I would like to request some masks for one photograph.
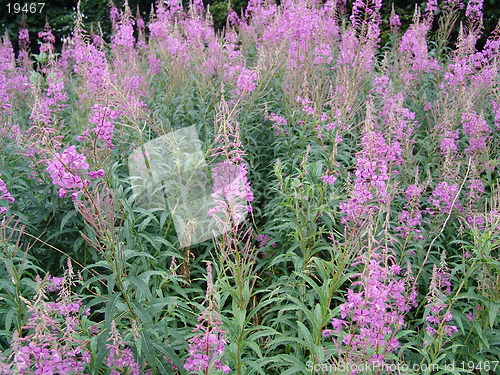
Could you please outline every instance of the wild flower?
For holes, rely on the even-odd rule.
[[[372,215],[380,210],[380,203],[387,203],[390,199],[387,188],[387,182],[389,179],[389,172],[390,164],[394,163],[396,165],[401,164],[403,161],[401,156],[402,152],[398,142],[394,142],[388,145],[382,132],[370,128],[371,125],[367,124],[365,128],[361,143],[363,149],[356,156],[356,165],[354,187],[351,198],[346,202],[340,202],[340,208],[341,212],[347,214],[342,219],[343,224],[353,220],[357,221],[368,215]],[[367,115],[367,122],[370,121],[372,106]]]
[[[23,27],[22,26],[19,30],[18,41],[20,46],[23,47],[24,47],[30,43],[29,36],[29,32],[27,28]]]
[[[246,214],[252,211],[252,207],[246,202],[252,202],[254,197],[247,177],[246,164],[236,164],[230,160],[221,162],[212,168],[213,188],[212,196],[214,203],[214,207],[209,210],[208,214],[216,218],[220,224],[226,226],[228,218],[233,224],[239,224]]]
[[[47,280],[48,286],[47,284],[46,289],[48,292],[59,291],[63,286],[65,279],[64,277],[54,277],[50,275],[47,276]]]
[[[399,16],[395,11],[394,7],[394,3],[393,3],[390,17],[389,21],[391,32],[394,33],[394,34],[398,32],[400,27],[401,27],[401,21]]]
[[[40,52],[45,52],[52,53],[54,50],[55,37],[52,33],[52,29],[48,23],[46,23],[43,31],[39,32],[38,35],[39,38],[43,40],[40,46]]]
[[[282,133],[286,133],[288,131],[285,129],[283,129],[283,126],[287,126],[289,124],[288,123],[285,117],[278,115],[275,113],[270,113],[270,114],[266,116],[266,119],[272,122],[273,122],[272,128],[275,130],[275,134],[278,135]]]
[[[268,235],[264,235],[260,234],[257,237],[258,244],[259,248],[261,248],[268,244],[272,239],[272,237]],[[271,245],[271,247],[276,247],[278,243],[274,242]]]
[[[84,155],[81,154],[76,151],[76,147],[73,145],[66,149],[61,153],[55,153],[53,158],[50,160],[46,160],[47,166],[46,171],[50,174],[53,184],[60,187],[59,192],[59,197],[63,198],[71,191],[73,200],[75,200],[78,194],[82,189],[90,184],[90,181],[82,177],[86,175],[90,177],[103,177],[103,170],[99,170],[94,172],[88,172],[89,166]]]
[[[122,341],[122,339],[116,327],[114,319],[111,323],[110,335],[106,347],[109,351],[106,360],[107,365],[110,370],[110,375],[140,375],[144,373],[135,359],[132,351],[130,347],[126,346],[126,343]]]
[[[97,103],[93,107],[93,113],[88,120],[90,124],[96,125],[94,128],[87,128],[77,140],[82,141],[86,138],[90,136],[90,132],[93,132],[98,140],[104,141],[108,148],[113,149],[114,147],[112,141],[114,129],[114,120],[120,117],[120,113],[117,111],[112,109],[108,106]]]
[[[434,265],[433,269],[428,293],[426,297],[428,312],[426,316],[426,320],[427,322],[425,330],[430,337],[429,341],[423,344],[428,344],[435,337],[445,335],[450,337],[459,330],[456,326],[448,324],[453,318],[448,305],[448,296],[451,294],[453,285],[450,280],[450,274],[444,260],[444,253],[440,265]]]
[[[419,22],[412,24],[402,37],[398,49],[402,60],[411,67],[411,71],[415,73],[422,73],[435,71],[440,69],[440,67],[437,60],[429,55],[426,36],[429,31],[430,25],[424,22],[418,23]],[[413,79],[417,78],[410,72],[405,78]]]
[[[420,234],[422,230],[418,229],[422,224],[421,220],[422,218],[422,212],[419,210],[414,210],[410,211],[406,210],[402,210],[399,218],[399,222],[403,225],[397,227],[396,230],[400,232],[404,237],[408,237],[414,234],[416,239],[421,240],[423,239],[423,236]]]
[[[225,233],[229,228],[233,228],[239,224],[247,213],[252,211],[252,206],[248,203],[253,201],[254,198],[247,175],[248,164],[244,163],[243,157],[247,154],[243,151],[239,129],[239,125],[236,120],[232,118],[227,104],[223,99],[220,105],[220,109],[216,119],[217,127],[217,134],[215,140],[216,145],[211,151],[211,156],[215,159],[222,159],[211,169],[213,182],[212,191],[213,207],[209,209],[208,214],[213,217]]]
[[[9,73],[13,68],[13,57],[12,55],[13,51],[12,46],[8,40],[5,37],[0,45],[0,98],[2,102],[0,106],[0,114],[5,113],[9,116],[11,112],[10,109],[11,107],[9,93]]]
[[[381,8],[382,4],[382,0],[354,0],[352,7],[352,14],[350,19],[354,27],[356,28],[360,27],[362,22],[366,22],[366,18],[370,20],[368,21],[375,22],[369,18],[371,17],[376,20],[380,21],[379,17],[379,12]]]
[[[8,200],[6,201],[12,204],[15,200],[7,189],[5,182],[1,179],[0,180],[0,200]],[[8,207],[0,207],[0,215],[4,214],[8,211]]]
[[[491,134],[492,131],[489,128],[484,118],[478,115],[475,111],[461,113],[462,122],[464,133],[468,135],[469,139],[469,145],[465,151],[467,154],[471,155],[475,153],[482,152],[486,149],[486,145],[489,138],[487,134]]]
[[[326,174],[323,176],[319,178],[324,182],[328,184],[333,185],[337,179],[336,177],[331,174]]]
[[[83,98],[88,98],[101,97],[103,93],[107,92],[106,90],[111,79],[111,74],[105,52],[97,44],[89,42],[79,31],[75,36],[72,42],[73,44],[72,53],[74,57],[74,71],[81,79],[84,90],[79,90],[78,93]]]
[[[492,100],[491,102],[494,113],[494,123],[496,127],[497,130],[500,129],[500,102],[498,101]]]
[[[332,50],[329,44],[325,43],[315,47],[314,51],[315,57],[315,64],[329,64],[331,63],[333,59]]]
[[[452,208],[452,204],[458,192],[458,184],[449,184],[445,180],[436,186],[428,200],[433,207],[439,211],[444,212],[449,212]],[[458,208],[460,207],[459,203],[455,201],[453,208]]]
[[[483,7],[483,0],[469,0],[466,9],[465,14],[471,24],[475,24],[479,25],[482,23],[483,15],[482,9]]]
[[[224,354],[226,345],[225,332],[222,328],[222,322],[217,311],[217,305],[216,292],[213,285],[211,263],[207,261],[207,290],[205,300],[205,310],[198,318],[199,323],[192,332],[201,332],[189,339],[189,354],[184,364],[184,368],[189,374],[198,373],[208,374],[213,370],[221,370],[225,373],[230,373],[230,367],[224,364],[222,358]]]
[[[226,102],[222,100],[220,107],[221,108],[218,116],[216,120],[218,124],[217,134],[215,140],[216,145],[211,151],[211,156],[214,158],[221,157],[226,161],[230,160],[235,163],[238,163],[244,161],[243,157],[246,156],[241,140],[239,125],[237,121],[231,121],[232,119],[228,118],[229,108]]]
[[[124,13],[115,18],[115,22],[119,18],[117,30],[113,33],[112,40],[113,50],[117,50],[121,51],[124,50],[128,51],[134,49],[135,43],[134,31],[133,26],[133,21],[130,15],[130,9],[127,3],[125,3],[126,5]]]
[[[70,289],[74,282],[74,276],[70,262],[62,278],[54,278],[49,275],[44,281],[37,276],[37,293],[28,311],[29,315],[27,323],[23,328],[23,338],[15,331],[12,343],[12,352],[8,364],[11,373],[24,374],[84,374],[91,358],[86,341],[80,338],[80,327],[83,319],[90,313],[84,309],[81,301]],[[45,288],[54,288],[54,282],[58,286],[52,291],[58,291],[58,296],[55,302],[47,301],[48,297],[45,293]]]
[[[237,79],[237,86],[239,90],[243,93],[249,93],[255,90],[256,89],[257,73],[254,71],[246,68],[242,68],[239,75]]]
[[[419,229],[421,225],[422,213],[420,209],[420,199],[422,192],[422,188],[416,184],[412,184],[407,187],[405,192],[405,196],[408,202],[408,203],[401,212],[399,219],[400,226],[396,227],[396,231],[404,237],[415,236],[415,239],[422,240],[421,229]]]
[[[404,319],[405,315],[416,303],[416,294],[411,289],[408,277],[404,280],[401,276],[401,267],[395,263],[393,256],[383,252],[370,251],[363,255],[353,264],[361,264],[365,267],[362,272],[353,276],[356,280],[347,291],[347,301],[340,306],[340,319],[336,318],[332,320],[333,330],[324,331],[324,336],[334,336],[333,340],[340,349],[345,362],[372,361],[375,357],[382,365],[387,354],[394,351],[401,346],[395,334],[405,325]]]
[[[452,155],[457,153],[458,151],[457,141],[459,137],[459,133],[458,130],[445,130],[442,138],[440,142],[440,145],[441,155]]]
[[[359,47],[359,40],[356,36],[355,30],[351,29],[347,29],[342,35],[342,40],[340,46],[340,51],[338,59],[337,64],[342,65],[348,66],[354,64],[356,59],[356,52]],[[363,64],[363,71],[367,71],[367,67]]]
[[[476,318],[473,312],[468,312],[470,313],[466,314],[466,318],[470,321],[472,322],[476,320]]]
[[[434,15],[437,12],[438,8],[437,0],[428,0],[425,8],[424,13],[426,19],[428,23],[432,22]]]
[[[468,191],[465,195],[467,196],[468,204],[471,205],[481,198],[483,193],[485,193],[485,188],[484,184],[482,180],[477,178],[473,178],[468,180]]]

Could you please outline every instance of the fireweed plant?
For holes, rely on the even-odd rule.
[[[20,28],[18,40],[0,39],[0,374],[387,374],[496,374],[500,371],[499,311],[500,269],[500,156],[500,24],[479,51],[475,46],[482,33],[482,0],[432,0],[416,8],[410,27],[403,29],[395,6],[388,21],[380,17],[381,1],[268,1],[252,0],[240,15],[230,9],[227,25],[221,33],[215,33],[210,12],[197,0],[184,9],[176,0],[156,3],[148,23],[125,5],[110,8],[113,36],[106,41],[97,30],[85,30],[78,11],[72,32],[57,53],[50,24],[38,33],[40,54],[30,53],[28,29]],[[139,204],[127,168],[129,155],[147,142],[194,124],[199,137],[210,176],[208,218],[216,227],[210,239],[186,247],[178,238],[172,207],[160,202],[150,209]],[[389,43],[381,46],[381,27],[388,25]],[[188,168],[180,166],[176,173],[185,177]],[[189,220],[191,230],[204,223]]]

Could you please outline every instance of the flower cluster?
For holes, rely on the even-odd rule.
[[[413,235],[417,240],[423,240],[420,229],[417,229],[421,226],[422,212],[420,209],[420,199],[422,192],[422,188],[417,185],[409,185],[406,190],[405,195],[408,203],[401,212],[399,219],[400,225],[396,229],[402,237],[408,238]]]
[[[247,213],[252,211],[252,206],[248,203],[253,201],[254,197],[247,176],[247,171],[248,165],[243,162],[243,158],[246,154],[243,150],[240,136],[238,123],[230,117],[230,112],[227,103],[223,101],[220,107],[220,111],[216,119],[219,127],[215,141],[217,145],[211,150],[213,158],[223,158],[223,160],[217,163],[211,170],[212,174],[213,184],[212,189],[213,207],[209,209],[208,214],[213,217],[224,232],[230,227],[234,227],[239,224]]]
[[[445,130],[441,139],[440,144],[441,155],[446,156],[451,155],[457,153],[458,149],[457,145],[457,141],[459,137],[459,133],[458,130]]]
[[[389,173],[390,163],[401,164],[403,161],[401,156],[402,152],[400,145],[396,141],[388,145],[382,132],[373,130],[366,129],[362,139],[363,150],[357,154],[354,186],[353,197],[346,202],[341,202],[340,205],[341,212],[347,215],[341,219],[343,223],[359,218],[367,214],[369,215],[379,211],[380,206],[373,202],[382,203],[386,203],[388,200],[387,182],[389,179]]]
[[[139,365],[135,359],[131,349],[125,345],[116,327],[116,322],[112,320],[110,336],[108,340],[109,344],[105,345],[109,351],[107,358],[107,365],[111,370],[109,375],[121,375],[125,374],[130,375],[138,375],[142,374]]]
[[[444,212],[448,212],[452,209],[452,203],[454,208],[460,208],[460,205],[456,202],[453,204],[458,192],[458,184],[449,184],[444,181],[438,184],[431,195],[428,200],[433,207],[439,211]]]
[[[93,115],[89,119],[89,123],[96,125],[93,129],[88,129],[81,134],[83,135],[77,138],[80,142],[90,135],[90,131],[95,132],[97,139],[104,141],[108,148],[113,149],[114,147],[112,141],[114,129],[114,121],[120,116],[119,112],[108,107],[100,104],[95,104],[93,107]]]
[[[81,333],[79,329],[82,323],[82,318],[86,319],[90,310],[84,309],[80,298],[73,294],[70,289],[74,277],[70,262],[63,278],[54,278],[49,275],[44,281],[37,276],[38,291],[29,310],[29,318],[27,324],[23,328],[23,338],[16,331],[13,338],[11,357],[0,368],[0,374],[41,374],[80,375],[85,374],[85,370],[91,359],[90,353],[87,348],[85,340],[78,338]],[[48,297],[44,290],[58,290],[58,296],[55,302],[47,301]]]
[[[396,337],[397,332],[404,326],[404,315],[410,310],[412,305],[416,306],[415,292],[410,291],[407,296],[407,281],[401,277],[402,271],[400,266],[396,264],[391,256],[376,252],[360,256],[359,262],[365,266],[365,270],[361,274],[354,275],[357,279],[347,293],[347,301],[340,306],[340,319],[332,319],[333,330],[326,330],[322,335],[328,337],[334,333],[342,338],[343,351],[348,360],[363,360],[383,362],[386,354],[397,349],[400,345]],[[341,330],[347,328],[347,333]],[[354,291],[357,286],[358,291]]]
[[[448,307],[447,300],[452,291],[452,284],[450,280],[450,274],[445,265],[441,264],[440,266],[434,265],[428,294],[426,297],[427,303],[426,307],[430,310],[429,311],[426,317],[427,325],[425,330],[431,338],[443,333],[450,337],[458,331],[457,326],[446,324],[451,321],[453,317]]]
[[[5,182],[1,179],[0,180],[0,200],[8,200],[6,201],[12,204],[15,200],[7,189]],[[0,207],[0,214],[5,214],[9,208],[5,207]]]
[[[483,0],[469,0],[467,5],[465,14],[471,24],[479,24],[482,22],[483,14],[482,10],[483,4]]]
[[[330,174],[326,174],[323,176],[319,178],[325,183],[328,184],[333,185],[337,179],[334,175]]]
[[[395,11],[394,7],[394,3],[393,2],[392,7],[391,14],[389,20],[390,28],[392,33],[394,33],[394,34],[398,32],[401,26],[401,21],[399,16]]]
[[[402,38],[399,47],[399,51],[402,55],[402,59],[407,61],[409,66],[411,66],[411,70],[416,73],[429,72],[439,69],[439,64],[437,60],[429,55],[426,36],[429,31],[430,25],[424,22],[420,23],[416,22],[405,33]],[[415,79],[413,73],[409,73],[403,78],[410,79]]]
[[[256,82],[258,77],[256,72],[252,70],[246,68],[242,68],[244,69],[241,69],[240,73],[237,79],[237,86],[239,90],[243,93],[249,93],[255,90],[256,88]]]
[[[213,187],[212,197],[214,202],[214,207],[209,210],[208,214],[219,219],[226,214],[229,215],[229,218],[233,224],[240,223],[246,214],[252,211],[252,206],[247,204],[247,202],[252,202],[254,197],[247,177],[246,164],[236,164],[232,160],[220,162],[212,169]],[[223,220],[224,224],[227,221]]]
[[[278,115],[275,113],[271,113],[265,118],[268,120],[272,122],[273,122],[272,128],[275,130],[275,134],[278,135],[281,133],[285,133],[288,131],[285,129],[283,129],[283,126],[287,126],[289,124],[288,123],[285,117]]]
[[[39,32],[38,37],[43,40],[42,41],[40,48],[40,52],[46,52],[50,53],[54,51],[54,47],[55,39],[54,35],[52,34],[52,30],[49,24],[47,23],[46,23],[43,31]]]
[[[85,174],[92,178],[103,177],[105,172],[101,169],[94,172],[85,172],[88,170],[89,166],[84,155],[78,153],[74,145],[72,145],[61,153],[55,153],[53,160],[47,160],[47,166],[46,171],[50,174],[53,184],[60,187],[59,192],[59,197],[63,198],[71,191],[73,200],[76,199],[78,192],[90,184],[90,180],[82,179],[82,175]]]
[[[46,291],[51,292],[55,291],[59,291],[63,286],[65,279],[64,277],[54,277],[50,275],[47,276],[47,281],[48,285],[46,287]]]
[[[199,323],[192,332],[201,332],[189,340],[189,355],[184,365],[184,369],[190,373],[208,373],[209,370],[221,370],[225,373],[230,373],[230,367],[224,364],[221,358],[224,354],[226,345],[225,334],[221,327],[222,325],[218,312],[216,311],[217,305],[215,298],[215,292],[212,280],[212,274],[211,263],[207,262],[207,290],[205,302],[206,306],[205,310],[202,315],[198,317]]]
[[[462,113],[462,121],[464,133],[469,136],[469,146],[466,150],[466,153],[470,155],[474,153],[482,152],[486,149],[486,145],[489,137],[485,134],[490,134],[491,132],[484,118],[478,115],[474,110],[470,112]]]
[[[82,35],[76,34],[73,41],[74,46],[66,52],[74,57],[74,72],[82,79],[85,90],[81,90],[80,98],[92,98],[101,96],[107,89],[111,74],[105,52],[100,48],[99,44],[87,42]]]

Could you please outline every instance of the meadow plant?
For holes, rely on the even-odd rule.
[[[205,307],[204,311],[198,318],[199,323],[193,331],[194,333],[201,332],[189,339],[189,355],[184,366],[188,373],[203,374],[209,374],[221,369],[224,373],[228,373],[232,370],[222,360],[226,346],[225,333],[222,328],[222,322],[217,311],[218,305],[216,291],[213,284],[212,278],[213,278],[211,265],[208,261],[206,278],[207,284],[207,290],[204,303]]]
[[[8,191],[5,183],[1,178],[0,180],[0,198],[1,200],[5,200],[10,203],[13,203],[15,200]],[[7,212],[8,208],[9,207],[1,207],[0,210],[0,214],[4,214]]]
[[[340,314],[340,319],[334,318],[331,323],[333,328],[322,332],[325,337],[332,336],[338,351],[339,358],[342,362],[354,364],[366,362],[382,367],[386,361],[390,361],[389,353],[396,351],[401,345],[397,338],[397,334],[405,325],[404,315],[413,307],[417,305],[415,290],[408,294],[408,279],[401,276],[402,269],[395,261],[394,256],[383,249],[367,249],[366,253],[361,255],[352,265],[362,264],[364,268],[362,273],[351,276],[355,280],[347,292],[347,301],[339,306]]]
[[[126,346],[124,342],[123,342],[114,322],[112,322],[110,336],[108,340],[109,343],[106,346],[109,351],[109,353],[106,359],[107,366],[111,369],[110,374],[113,375],[125,374],[130,375],[137,375],[149,373],[150,372],[141,372],[140,366],[136,361],[130,347]]]
[[[91,359],[86,340],[81,338],[82,326],[90,313],[83,305],[81,299],[70,290],[76,281],[70,262],[63,278],[56,278],[49,275],[43,280],[38,277],[36,281],[38,290],[33,301],[29,305],[27,322],[22,331],[15,331],[12,340],[12,350],[2,369],[2,373],[37,374],[47,373],[70,374],[85,374]],[[48,293],[57,293],[57,299],[53,302],[49,300]]]

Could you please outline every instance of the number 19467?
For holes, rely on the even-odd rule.
[[[16,14],[21,13],[41,13],[45,5],[45,3],[8,3],[6,6],[9,14],[12,13]]]

